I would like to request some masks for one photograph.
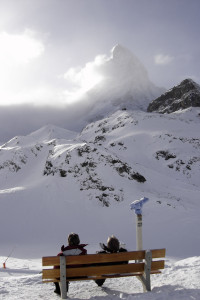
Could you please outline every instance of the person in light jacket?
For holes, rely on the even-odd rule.
[[[80,244],[80,239],[78,234],[74,233],[70,233],[68,237],[68,246],[61,245],[61,252],[58,253],[58,256],[79,255],[83,255],[87,254],[87,250],[83,247],[87,246],[87,244]],[[55,288],[54,292],[60,295],[61,294],[60,289],[59,283],[57,282],[55,282]],[[67,287],[67,292],[68,290],[69,282],[67,281],[66,283]]]

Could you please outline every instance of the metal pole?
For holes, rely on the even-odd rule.
[[[142,214],[138,214],[140,215],[137,215],[137,219],[136,232],[137,250],[143,250],[143,246],[142,231]]]

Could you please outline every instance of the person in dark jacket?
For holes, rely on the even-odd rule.
[[[68,246],[61,245],[61,252],[58,253],[58,256],[79,255],[83,255],[87,254],[87,250],[83,247],[87,246],[87,244],[80,244],[80,239],[78,234],[74,233],[70,233],[68,237]],[[55,282],[55,288],[54,292],[60,295],[61,294],[60,290],[60,286],[58,282]],[[67,282],[67,290],[68,292],[68,288],[69,282]]]
[[[119,240],[113,235],[109,237],[108,236],[107,242],[107,246],[104,244],[100,244],[101,248],[102,246],[103,251],[99,251],[96,253],[112,253],[123,252],[127,252],[127,250],[121,247],[120,246]],[[104,284],[105,280],[106,279],[97,279],[95,281],[98,286],[102,286]],[[107,263],[107,265],[113,264],[117,264],[120,262],[117,262],[113,263]],[[127,263],[129,262],[125,262],[123,263]]]

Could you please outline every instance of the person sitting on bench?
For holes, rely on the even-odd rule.
[[[68,237],[68,246],[66,246],[62,245],[60,254],[59,252],[58,255],[58,256],[79,255],[83,255],[87,254],[87,250],[83,247],[87,246],[87,244],[80,244],[80,239],[78,234],[74,233],[70,233]],[[54,292],[60,295],[61,294],[60,289],[59,283],[57,282],[55,282],[55,288]],[[67,290],[68,292],[68,287],[69,283],[67,282],[66,281],[67,286]],[[73,267],[72,265],[71,267]]]
[[[107,246],[104,244],[100,243],[100,245],[103,250],[104,251],[98,251],[96,252],[100,254],[103,253],[112,253],[123,252],[127,252],[127,250],[121,247],[120,248],[120,243],[118,239],[113,235],[109,237],[108,236],[107,242]],[[98,286],[102,286],[105,281],[105,279],[97,279],[95,281]],[[111,263],[106,263],[106,265],[112,265],[119,264],[119,262],[115,262]],[[123,263],[127,263],[129,262],[125,262]]]

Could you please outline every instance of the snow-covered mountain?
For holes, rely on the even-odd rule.
[[[88,242],[90,251],[97,250],[99,241],[105,241],[108,235],[114,234],[126,243],[128,249],[135,249],[135,217],[130,208],[131,202],[144,196],[149,197],[150,201],[146,205],[144,209],[144,247],[166,247],[168,255],[178,256],[197,255],[200,249],[200,243],[198,231],[200,206],[199,199],[200,153],[199,155],[200,139],[199,132],[200,108],[189,108],[167,115],[140,111],[120,110],[101,120],[89,124],[78,134],[50,125],[26,136],[16,137],[0,147],[0,203],[1,207],[0,230],[2,254],[6,253],[16,243],[16,255],[37,256],[52,254],[57,252],[60,244],[65,243],[67,234],[72,231],[79,232],[82,242]]]

